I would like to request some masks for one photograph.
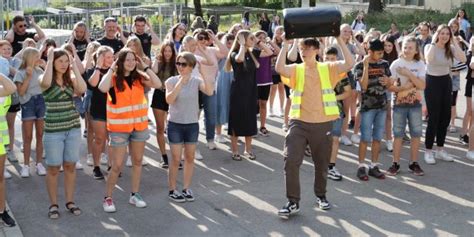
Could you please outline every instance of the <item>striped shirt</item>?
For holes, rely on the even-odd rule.
[[[80,128],[80,123],[79,114],[76,110],[73,100],[73,87],[67,87],[63,90],[57,85],[53,84],[49,89],[43,92],[43,95],[45,99],[46,108],[45,125],[44,132],[59,132],[68,131],[74,128]]]

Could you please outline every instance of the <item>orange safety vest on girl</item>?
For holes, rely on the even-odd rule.
[[[118,91],[116,84],[116,78],[115,74],[112,78],[113,88],[115,92],[115,101],[112,101],[111,93],[108,93],[107,100],[107,130],[110,132],[115,132],[130,133],[134,131],[142,131],[148,129],[148,108],[147,101],[144,94],[144,88],[139,79],[133,82],[132,88],[129,87],[128,83],[124,81],[124,91]]]

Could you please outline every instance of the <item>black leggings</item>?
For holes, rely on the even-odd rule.
[[[428,124],[425,137],[425,147],[428,149],[432,149],[436,136],[436,142],[438,147],[443,147],[444,145],[448,127],[450,123],[451,114],[452,86],[450,75],[438,76],[433,76],[426,74],[426,87],[424,92],[428,113]]]

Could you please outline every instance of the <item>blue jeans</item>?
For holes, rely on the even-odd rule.
[[[150,135],[149,136],[149,131],[150,130],[146,129],[142,131],[137,131],[135,130],[129,133],[119,132],[109,132],[109,146],[113,147],[128,146],[130,142],[146,142],[148,139]]]
[[[46,110],[45,102],[44,97],[40,94],[38,95],[32,96],[29,101],[23,104],[21,104],[21,113],[22,121],[35,120],[44,119]]]
[[[217,97],[215,91],[212,96],[203,95],[204,113],[205,118],[206,140],[209,141],[213,141],[215,136],[215,129],[217,117]]]
[[[168,124],[167,129],[168,127],[167,135],[169,143],[170,144],[196,144],[198,140],[199,130],[199,123],[183,124],[176,123],[169,121]]]
[[[386,109],[372,109],[367,111],[361,112],[361,141],[369,143],[373,140],[378,141],[382,140],[385,128],[386,114]]]
[[[408,121],[409,128],[410,132],[410,136],[414,138],[418,138],[422,136],[422,109],[421,104],[420,106],[408,107],[399,107],[395,106],[393,109],[393,117],[392,121],[393,125],[393,134],[395,138],[402,138],[405,133],[405,129]]]
[[[344,118],[345,117],[341,116],[336,120],[335,119],[332,123],[332,127],[331,134],[333,137],[341,137],[342,133],[342,127]]]
[[[66,162],[71,163],[75,163],[79,160],[80,156],[80,148],[79,144],[81,143],[81,128],[75,128],[68,131],[58,132],[45,132],[44,135],[43,140],[45,155],[45,161],[47,166],[59,166]]]

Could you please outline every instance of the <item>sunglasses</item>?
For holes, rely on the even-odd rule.
[[[175,65],[179,67],[186,67],[189,65],[185,62],[176,62]]]
[[[209,37],[202,35],[200,35],[197,37],[199,41],[204,40],[209,40]]]
[[[19,28],[24,28],[28,26],[25,24],[21,25],[18,25]]]

